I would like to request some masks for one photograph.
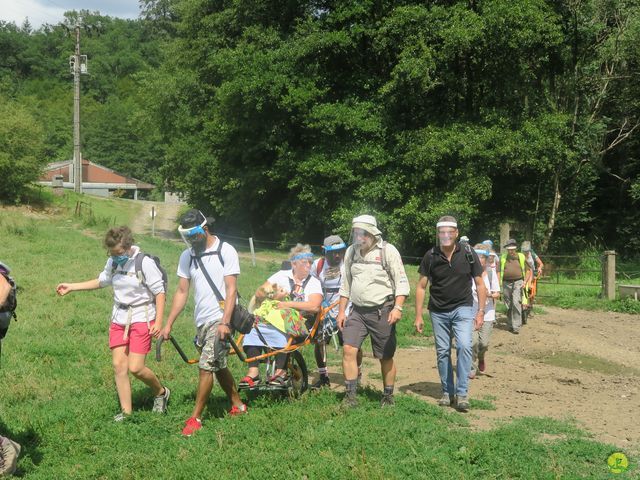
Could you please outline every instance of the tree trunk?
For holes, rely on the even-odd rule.
[[[561,198],[561,195],[559,187],[559,171],[556,171],[554,179],[554,199],[547,227],[547,231],[545,237],[541,246],[541,252],[544,253],[546,252],[552,237],[555,225],[556,217],[560,202]]]

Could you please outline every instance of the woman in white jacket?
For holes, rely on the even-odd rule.
[[[105,236],[104,244],[108,251],[109,257],[102,272],[98,278],[78,283],[62,283],[57,286],[56,292],[62,296],[73,291],[88,290],[112,286],[114,295],[109,334],[109,346],[111,350],[117,391],[122,411],[114,417],[114,421],[122,421],[132,413],[131,385],[129,378],[129,372],[150,387],[154,396],[153,412],[165,413],[170,393],[169,388],[163,387],[155,373],[145,365],[146,356],[150,351],[152,337],[157,337],[162,327],[165,298],[165,288],[162,273],[152,258],[144,256],[140,265],[140,276],[136,270],[136,256],[144,255],[137,246],[133,245],[134,240],[130,229],[125,226],[109,229]]]

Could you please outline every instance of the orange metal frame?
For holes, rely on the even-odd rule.
[[[339,303],[336,302],[324,308],[321,307],[317,314],[313,325],[307,336],[303,341],[294,343],[296,337],[290,336],[285,347],[277,349],[274,349],[267,346],[270,350],[266,353],[256,356],[242,359],[240,359],[246,363],[257,361],[283,353],[291,353],[311,343],[316,335],[318,327],[320,323],[327,313]],[[242,346],[244,335],[240,334],[235,341],[239,349],[244,353]],[[232,348],[228,354],[235,355],[236,353]]]

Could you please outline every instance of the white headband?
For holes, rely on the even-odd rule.
[[[457,223],[455,222],[447,221],[437,222],[437,228],[446,227],[458,228],[457,227]]]

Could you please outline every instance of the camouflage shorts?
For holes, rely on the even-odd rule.
[[[211,372],[215,372],[227,368],[227,358],[229,350],[229,346],[227,342],[220,341],[217,331],[220,322],[213,322],[197,328],[195,343],[201,354],[198,365],[200,369]]]

